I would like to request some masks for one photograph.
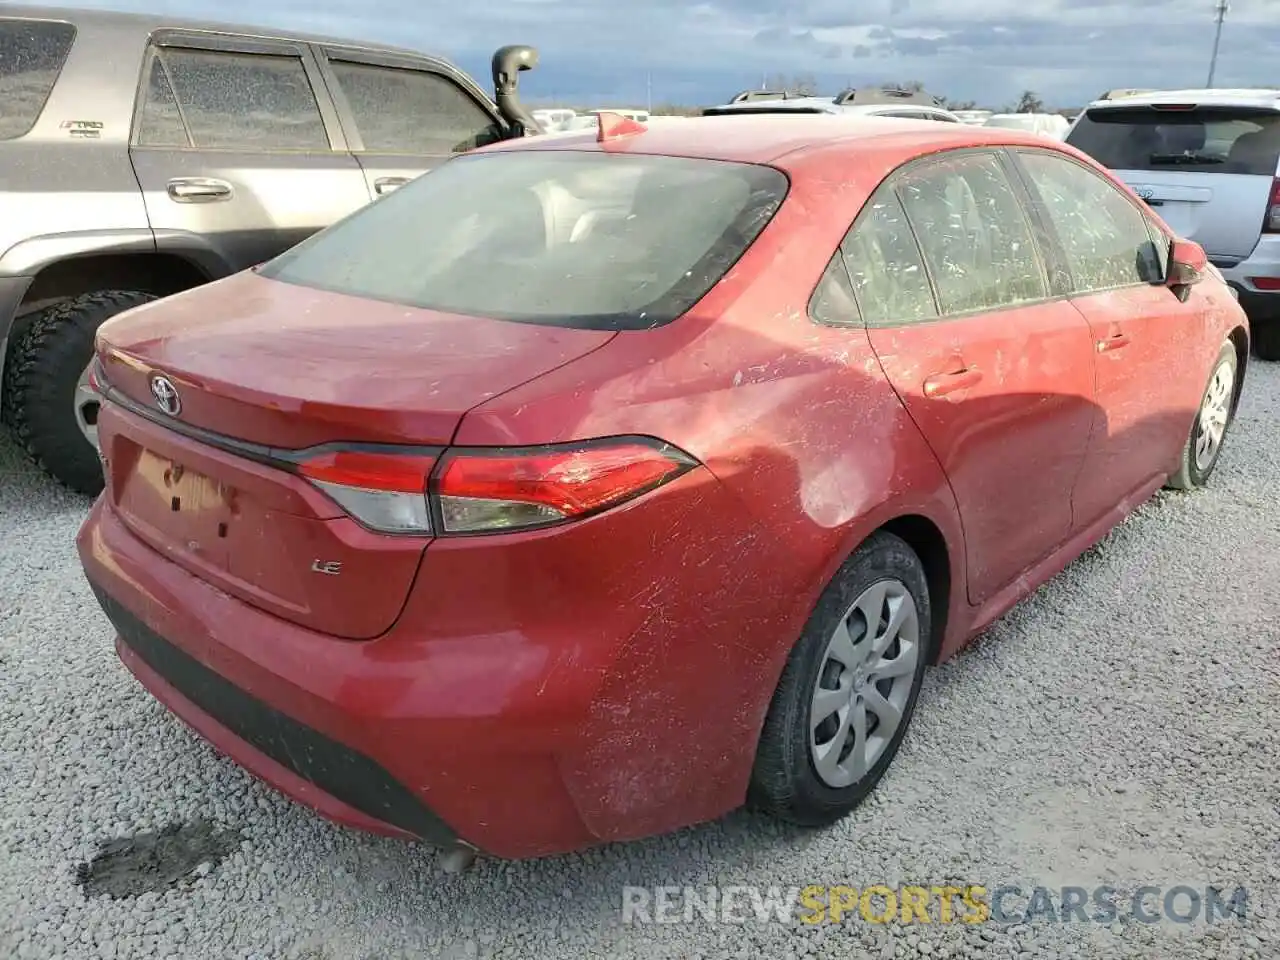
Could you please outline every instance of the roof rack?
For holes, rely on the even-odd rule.
[[[1100,100],[1112,100],[1144,95],[1159,92],[1155,89],[1143,88],[1117,88],[1107,91],[1098,98]]]
[[[924,91],[919,91],[896,87],[866,87],[845,89],[832,100],[838,105],[856,105],[900,103],[922,104],[932,106],[939,106],[943,103],[939,98]]]
[[[733,104],[704,108],[700,115],[705,117],[724,116],[760,116],[768,114],[794,115],[807,114],[827,115],[834,112],[819,106],[799,105],[791,107],[779,104],[747,109],[736,108]]]
[[[731,99],[729,103],[738,103],[765,100],[782,100],[796,98],[797,94],[792,91],[781,91],[757,90],[753,89],[740,92]]]

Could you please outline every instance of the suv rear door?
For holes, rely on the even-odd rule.
[[[209,246],[233,272],[265,261],[370,201],[359,166],[349,152],[310,48],[304,43],[165,29],[154,34],[145,62],[134,120],[131,155],[152,227],[161,246],[187,242]]]
[[[1257,245],[1280,159],[1280,111],[1259,107],[1208,104],[1117,104],[1089,108],[1071,129],[1066,141],[1114,171],[1142,197],[1178,235],[1199,242],[1210,256],[1238,260],[1249,256]]]
[[[501,138],[500,120],[478,90],[472,89],[444,65],[430,59],[336,45],[323,45],[316,49],[351,149],[358,159],[373,197],[385,194],[461,152]]]

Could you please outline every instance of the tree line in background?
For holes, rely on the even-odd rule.
[[[764,76],[761,89],[772,91],[784,91],[797,96],[819,96],[819,86],[815,76],[808,74],[773,74]],[[1016,101],[997,107],[985,107],[999,113],[1035,113],[1056,112],[1071,117],[1079,111],[1072,109],[1050,109],[1036,92],[1027,89]],[[692,116],[700,114],[702,107],[664,102],[653,104],[652,111],[657,114]],[[926,90],[926,85],[918,79],[906,82],[886,81],[876,85],[919,92]],[[979,109],[980,105],[974,100],[958,100],[942,97],[942,105],[949,110]],[[555,104],[555,106],[568,106],[568,104]]]

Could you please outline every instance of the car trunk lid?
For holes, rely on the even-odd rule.
[[[604,345],[614,333],[462,316],[349,296],[263,278],[248,272],[131,311],[102,326],[99,352],[110,384],[142,407],[163,411],[153,391],[153,379],[161,376],[173,386],[181,407],[175,419],[185,425],[268,447],[294,449],[335,442],[448,444],[463,415],[471,408]]]

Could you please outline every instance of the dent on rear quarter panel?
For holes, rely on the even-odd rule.
[[[636,600],[648,614],[622,647],[590,709],[589,739],[563,764],[586,821],[607,839],[619,839],[718,815],[742,801],[757,735],[783,663],[820,592],[841,562],[875,526],[899,512],[930,515],[952,543],[960,543],[953,502],[941,471],[884,378],[863,329],[820,327],[807,318],[808,297],[849,222],[808,229],[815,217],[840,199],[830,188],[822,196],[810,191],[775,231],[787,208],[734,270],[690,314],[660,329],[623,333],[597,352],[485,404],[464,418],[456,443],[528,443],[622,434],[648,434],[671,441],[698,457],[715,480],[701,484],[682,515],[653,534],[665,541],[662,569],[636,569]],[[674,756],[666,741],[678,729],[684,750]],[[860,202],[845,204],[850,222]]]

